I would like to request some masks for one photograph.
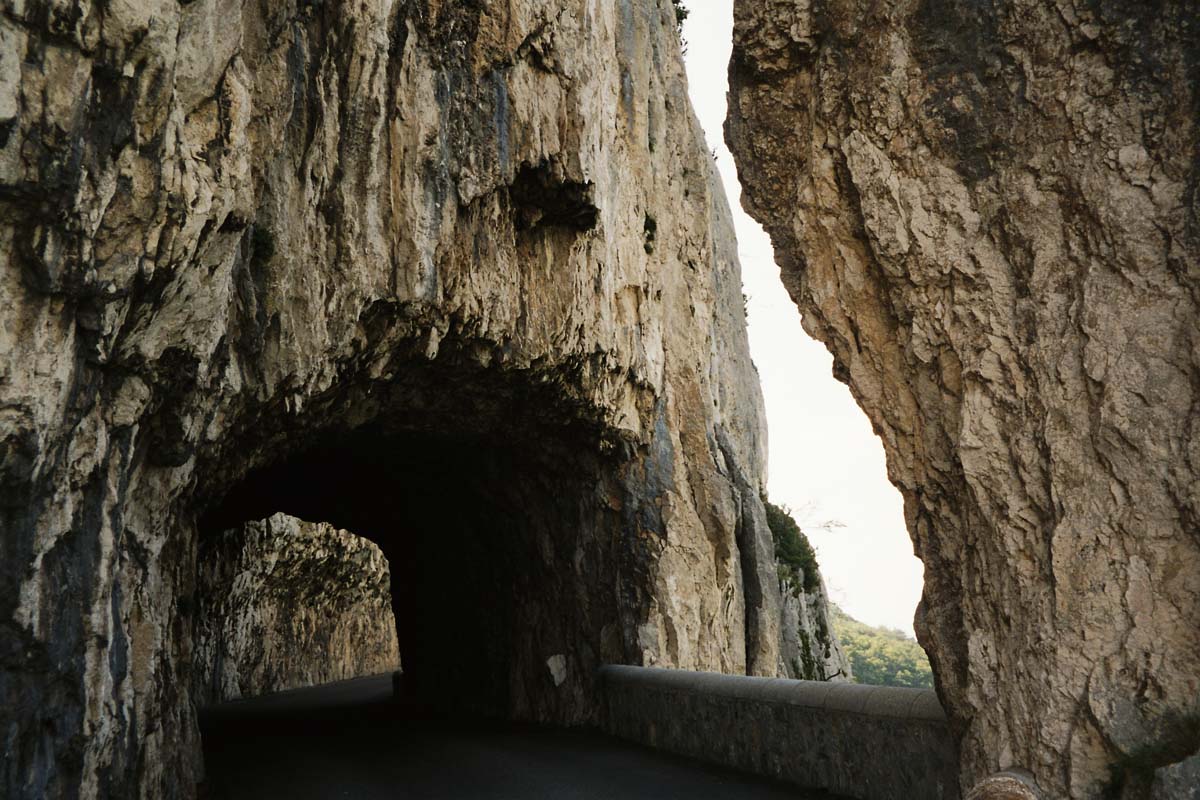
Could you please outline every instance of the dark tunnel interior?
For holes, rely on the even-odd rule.
[[[552,653],[573,653],[579,662],[595,662],[600,646],[594,633],[616,616],[610,582],[613,540],[600,532],[607,528],[596,500],[599,482],[591,459],[539,455],[477,435],[455,436],[389,432],[371,424],[352,432],[327,435],[312,447],[250,473],[199,518],[201,538],[280,512],[305,520],[326,522],[375,542],[391,564],[391,595],[407,692],[416,699],[447,710],[494,716],[527,717],[549,716],[570,717],[579,713],[546,675],[545,658]]]

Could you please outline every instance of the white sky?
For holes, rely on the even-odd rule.
[[[762,379],[769,426],[769,494],[773,501],[801,511],[797,515],[815,549],[831,595],[849,614],[869,624],[890,626],[909,632],[922,584],[922,564],[912,555],[912,546],[904,525],[901,496],[887,479],[882,444],[845,386],[832,378],[832,359],[823,345],[811,339],[801,328],[799,313],[781,284],[769,239],[758,224],[741,210],[735,165],[723,141],[722,127],[726,108],[727,68],[732,40],[732,0],[687,0],[690,13],[684,31],[691,98],[711,146],[717,150],[718,164],[734,213],[745,291],[749,298],[749,330],[752,355]],[[825,532],[813,526],[831,518],[845,525]]]

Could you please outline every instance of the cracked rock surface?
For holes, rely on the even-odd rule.
[[[731,218],[688,98],[670,2],[327,0],[323,2],[14,0],[0,11],[0,675],[0,794],[10,798],[191,797],[202,770],[192,696],[198,541],[205,534],[298,509],[381,543],[393,567],[430,580],[397,622],[428,682],[471,686],[491,710],[551,722],[587,722],[597,714],[591,676],[603,661],[775,675],[784,662],[778,585],[762,502],[765,438],[758,380],[749,359]]]
[[[780,584],[782,611],[783,663],[780,670],[780,677],[806,680],[848,682],[853,680],[852,667],[834,628],[827,587],[820,578],[816,587],[806,591],[791,578],[782,578]]]
[[[916,630],[933,663],[941,697],[963,737],[963,787],[1005,767],[1028,768],[1050,797],[1146,796],[1154,769],[1179,761],[1200,746],[1200,286],[1200,49],[1200,7],[1194,1],[1129,3],[1106,0],[737,0],[727,136],[744,186],[743,203],[771,234],[784,282],[803,314],[805,328],[834,353],[836,377],[847,382],[885,444],[890,477],[904,494],[907,523],[927,577]]]
[[[204,540],[199,549],[196,625],[194,633],[193,700],[199,706],[393,671],[400,667],[396,624],[391,610],[389,565],[377,545],[324,523],[309,523],[281,513]]]

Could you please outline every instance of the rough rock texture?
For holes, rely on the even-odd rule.
[[[1182,762],[1156,770],[1152,788],[1150,795],[1151,800],[1200,800],[1200,757],[1194,756]]]
[[[200,544],[193,663],[193,703],[200,705],[393,671],[401,666],[390,596],[391,579],[387,561],[375,544],[323,523],[306,522],[278,514],[208,538]]]
[[[791,578],[783,578],[780,583],[782,602],[782,616],[781,631],[782,637],[780,675],[789,678],[823,681],[850,681],[853,677],[850,661],[844,652],[833,625],[830,601],[822,578],[816,590],[807,592]],[[803,575],[798,580],[803,583]]]
[[[1200,6],[1195,1],[1035,0],[737,0],[728,139],[738,161],[746,207],[771,233],[787,287],[803,312],[806,330],[822,341],[886,445],[890,476],[905,495],[907,522],[927,577],[916,625],[963,743],[964,785],[1008,765],[1028,768],[1051,797],[1144,796],[1152,768],[1181,759],[1200,745],[1200,262],[1199,178]]]
[[[415,686],[475,706],[552,722],[595,719],[594,667],[607,661],[774,674],[779,664],[780,612],[770,538],[760,500],[765,447],[759,386],[749,359],[730,215],[688,100],[669,1],[222,0],[118,2],[15,0],[0,12],[0,674],[0,793],[6,797],[188,797],[201,773],[191,687],[199,537],[279,512],[326,521],[379,543],[402,589],[392,596],[405,669]]]

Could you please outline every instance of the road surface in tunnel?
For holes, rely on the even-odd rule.
[[[341,798],[418,798],[422,800],[518,800],[533,798],[575,800],[830,800],[828,795],[799,792],[794,788],[631,745],[595,732],[543,728],[504,722],[437,718],[412,712],[391,700],[390,676],[376,676],[223,704],[200,712],[207,778],[201,793],[202,800]]]

